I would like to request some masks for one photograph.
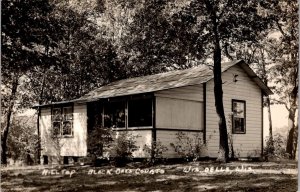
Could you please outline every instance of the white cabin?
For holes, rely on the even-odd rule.
[[[152,141],[159,141],[170,149],[164,153],[164,157],[171,158],[179,157],[170,144],[176,142],[176,134],[180,131],[192,135],[196,133],[201,135],[201,140],[207,145],[205,156],[215,159],[218,155],[219,143],[218,121],[214,101],[214,93],[213,72],[207,65],[201,65],[193,68],[122,80],[114,82],[94,90],[78,99],[38,106],[40,110],[39,123],[42,149],[41,154],[47,161],[56,155],[55,146],[50,138],[52,134],[61,134],[60,155],[66,157],[85,157],[87,153],[87,146],[88,132],[95,124],[96,120],[104,127],[111,128],[117,132],[128,131],[138,135],[137,144],[141,147],[133,155],[138,158],[146,157],[142,147],[146,144],[151,146]],[[227,129],[232,141],[236,157],[242,158],[247,157],[260,157],[263,149],[263,96],[272,94],[271,90],[263,83],[247,64],[242,61],[222,63],[223,98],[225,114],[227,119]]]

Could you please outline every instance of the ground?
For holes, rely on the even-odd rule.
[[[234,162],[226,164],[217,164],[213,162],[205,161],[207,162],[198,162],[179,164],[161,165],[146,167],[139,163],[134,163],[130,164],[125,167],[119,168],[108,165],[100,167],[82,166],[66,166],[62,167],[52,166],[3,167],[1,171],[2,176],[1,183],[2,191],[20,191],[24,192],[31,191],[126,191],[196,191],[225,192],[230,191],[265,192],[269,191],[276,192],[293,192],[297,191],[297,162]]]

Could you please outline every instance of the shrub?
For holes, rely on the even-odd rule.
[[[31,120],[34,117],[14,117],[11,123],[11,128],[8,136],[7,143],[7,157],[15,162],[20,161],[28,165],[33,165],[31,164],[37,163],[39,157],[38,154],[38,149],[39,145],[38,144],[39,138],[37,134],[35,134],[35,127]]]
[[[264,149],[264,156],[266,160],[273,159],[279,160],[280,159],[286,159],[288,158],[288,154],[287,154],[285,149],[286,145],[286,139],[280,134],[275,134],[273,137],[273,141],[270,140],[269,137],[266,139],[266,143],[267,143],[265,148]],[[273,145],[270,143],[273,142]]]
[[[168,149],[165,145],[163,145],[160,140],[152,142],[152,146],[150,146],[145,144],[143,150],[144,151],[148,154],[147,162],[152,165],[156,163],[161,160],[163,160],[163,153],[169,150]]]
[[[88,155],[92,157],[94,165],[96,163],[97,159],[109,159],[109,158],[105,153],[111,146],[113,142],[112,131],[111,129],[107,128],[103,128],[99,126],[98,126],[89,134],[88,139]]]
[[[127,131],[119,134],[113,143],[111,151],[111,155],[115,161],[116,165],[118,166],[122,166],[126,165],[126,163],[132,160],[133,156],[133,152],[139,149],[139,148],[136,144],[136,138],[140,136],[136,135],[131,134],[133,133],[128,133]]]
[[[206,147],[204,143],[203,142],[201,135],[198,133],[192,135],[194,136],[191,137],[185,133],[181,132],[177,132],[179,133],[176,133],[177,140],[175,144],[174,143],[170,143],[170,144],[179,155],[187,161],[194,161],[198,160],[201,156],[205,147]]]

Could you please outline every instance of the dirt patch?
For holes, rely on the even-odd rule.
[[[292,192],[297,191],[297,166],[296,162],[289,162],[288,165],[281,163],[249,163],[237,162],[226,164],[217,164],[209,162],[197,162],[193,163],[166,165],[160,165],[151,167],[137,168],[131,165],[123,168],[118,168],[110,166],[100,167],[62,167],[58,168],[52,167],[30,167],[2,169],[2,178],[1,185],[2,191],[84,191],[212,191],[220,192],[225,191],[256,191],[260,192],[273,191],[273,192],[280,191]],[[54,170],[53,174],[43,175],[44,169],[49,170]],[[73,170],[76,172],[71,176],[65,173],[70,172]],[[95,170],[97,174],[89,174],[89,170]],[[189,172],[183,172],[186,168],[190,168]],[[249,166],[253,172],[248,172]],[[163,172],[157,171],[158,170],[163,170]],[[228,172],[225,171],[228,167]]]

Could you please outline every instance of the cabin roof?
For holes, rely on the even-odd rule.
[[[89,102],[97,100],[103,98],[108,98],[120,96],[124,96],[152,92],[174,88],[205,83],[206,82],[213,78],[213,71],[209,66],[205,65],[201,65],[183,70],[170,71],[168,72],[145,76],[133,78],[125,79],[117,81],[111,83],[98,88],[94,90],[75,100],[52,103],[53,104],[61,104],[71,102]],[[261,80],[246,63],[242,60],[235,61],[222,63],[222,72],[223,72],[236,65],[240,65],[246,72],[257,84],[263,91],[266,96],[273,93]]]

